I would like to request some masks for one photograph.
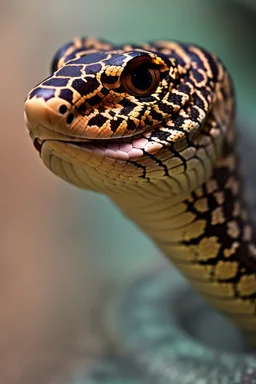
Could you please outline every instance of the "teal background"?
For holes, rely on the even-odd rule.
[[[255,137],[256,117],[255,67],[256,63],[256,1],[208,0],[133,0],[127,1],[107,0],[76,0],[72,1],[54,0],[41,2],[8,0],[0,2],[0,43],[2,48],[1,71],[1,159],[0,168],[2,184],[1,195],[1,253],[6,272],[5,287],[2,291],[2,311],[5,315],[0,318],[0,354],[4,356],[0,363],[0,381],[13,384],[48,383],[60,371],[65,378],[72,374],[73,370],[90,364],[91,357],[102,355],[110,348],[109,334],[114,335],[116,330],[111,317],[115,301],[121,291],[134,279],[145,271],[164,263],[164,258],[146,237],[131,223],[125,220],[116,208],[104,197],[77,189],[56,178],[45,169],[34,150],[26,132],[23,121],[24,98],[30,89],[48,75],[52,55],[60,45],[78,35],[102,37],[115,43],[170,39],[193,42],[208,48],[220,56],[229,69],[233,77],[238,98],[238,111],[241,133],[247,137]]]

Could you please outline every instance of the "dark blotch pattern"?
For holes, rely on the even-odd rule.
[[[167,103],[161,102],[158,104],[158,108],[164,113],[167,114],[171,114],[173,113],[173,109],[172,105],[171,105]]]
[[[126,58],[127,57],[121,54],[119,55],[115,55],[110,58],[107,60],[105,60],[105,64],[111,66],[122,66],[124,62],[124,61]]]
[[[168,101],[174,104],[179,105],[180,105],[182,100],[182,96],[178,94],[172,93],[171,93],[168,99]]]
[[[203,75],[199,72],[197,70],[193,70],[191,71],[194,78],[198,83],[202,82],[204,79]]]
[[[77,62],[75,60],[76,55],[81,52],[84,52],[85,50],[85,48],[83,47],[79,48],[78,47],[75,51],[70,54],[65,58],[65,62],[67,62],[73,60],[75,61],[73,62]]]
[[[86,81],[82,79],[75,79],[72,84],[72,87],[82,96],[88,95],[89,94],[95,91],[99,86],[99,85],[98,81],[94,78],[87,78]]]
[[[197,105],[199,108],[204,109],[205,107],[205,105],[203,101],[200,97],[196,97],[195,99],[194,97],[194,105]]]
[[[127,123],[127,130],[128,130],[132,131],[136,129],[137,125],[135,122],[136,121],[130,120],[128,120]]]
[[[147,97],[139,97],[140,101],[144,103],[151,103],[156,101],[154,97],[150,96],[145,96]]]
[[[73,96],[73,92],[69,89],[62,89],[60,93],[59,97],[65,100],[71,104],[72,104]]]
[[[104,72],[101,77],[101,79],[102,83],[109,84],[113,84],[117,82],[118,78],[118,76],[112,76],[106,75]]]
[[[101,71],[102,67],[102,65],[100,64],[92,64],[85,67],[86,74],[96,74]]]
[[[199,113],[198,109],[197,109],[192,106],[190,110],[190,115],[192,120],[197,121],[199,117]]]
[[[81,76],[81,69],[83,68],[82,66],[72,65],[68,65],[66,66],[65,66],[58,71],[57,70],[56,76],[79,77]]]
[[[90,64],[97,63],[102,60],[104,60],[107,56],[107,54],[102,52],[95,52],[97,53],[93,53],[85,55],[80,58],[73,61],[72,62],[72,63],[79,64]]]
[[[117,132],[115,131],[117,130],[119,126],[121,121],[119,120],[121,119],[117,119],[115,120],[111,120],[110,125],[111,125],[111,129],[113,132]]]
[[[76,79],[72,82],[72,86],[76,91],[82,95],[86,95],[87,93],[86,82],[84,80],[80,79]]]
[[[177,117],[174,124],[175,129],[179,130],[184,123],[184,118],[181,116],[177,116]]]
[[[191,91],[189,86],[187,84],[183,83],[182,83],[177,87],[179,91],[185,94],[190,94]]]
[[[78,107],[76,107],[77,111],[83,116],[86,116],[84,115],[89,114],[90,110],[88,110],[88,103],[86,102],[82,104]]]
[[[92,106],[98,104],[102,101],[102,98],[98,95],[96,95],[92,97],[88,100],[88,104]]]
[[[30,93],[29,98],[35,97],[39,98],[41,97],[46,101],[47,101],[53,97],[54,97],[55,93],[55,89],[53,88],[36,88]]]
[[[77,111],[82,115],[84,116],[86,114],[90,113],[91,109],[87,107],[89,106],[93,106],[99,104],[102,100],[102,98],[100,96],[96,95],[95,96],[91,98],[84,103],[77,107]],[[99,106],[98,110],[100,108]],[[99,111],[100,113],[100,110]]]
[[[95,125],[98,127],[101,127],[107,120],[107,118],[102,115],[99,114],[97,115],[91,119],[90,120],[89,124],[90,126]]]
[[[68,82],[69,79],[67,78],[60,78],[54,77],[44,82],[42,85],[48,86],[59,87],[63,87],[67,86]]]
[[[133,105],[129,105],[125,107],[120,110],[120,114],[124,115],[126,116],[134,110],[134,106]]]

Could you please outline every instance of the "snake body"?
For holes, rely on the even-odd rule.
[[[252,342],[256,342],[256,313],[255,309],[256,287],[256,249],[254,235],[243,198],[236,148],[234,92],[229,73],[220,60],[214,55],[194,45],[165,41],[136,45],[115,46],[103,41],[85,38],[77,38],[61,48],[54,57],[51,76],[32,89],[26,100],[25,107],[26,126],[43,162],[54,174],[79,187],[105,194],[158,245],[210,304],[229,316],[249,337]]]

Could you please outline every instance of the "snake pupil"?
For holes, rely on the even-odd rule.
[[[131,76],[131,81],[134,87],[142,91],[145,91],[150,88],[150,87],[152,83],[152,76],[146,65],[139,65],[134,71]]]

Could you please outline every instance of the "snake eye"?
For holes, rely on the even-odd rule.
[[[155,91],[159,84],[160,80],[160,72],[158,68],[153,64],[148,56],[140,56],[130,61],[124,71],[121,77],[121,84],[123,91],[128,93],[134,96],[139,96],[143,97],[147,96],[151,94]]]

